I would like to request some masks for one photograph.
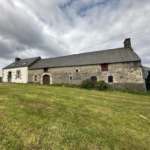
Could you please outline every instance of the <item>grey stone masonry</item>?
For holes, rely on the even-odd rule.
[[[39,69],[29,70],[28,75],[28,79],[29,83],[38,83],[43,84],[43,76],[45,75],[49,75],[50,77],[50,84],[76,84],[78,85],[79,83],[80,85],[83,80],[91,78],[92,76],[96,76],[97,77],[97,81],[103,80],[111,86],[113,87],[122,88],[128,88],[135,89],[143,91],[145,91],[145,81],[143,78],[143,74],[141,64],[140,60],[139,62],[130,62],[120,63],[108,64],[108,71],[102,71],[101,66],[102,65],[94,65],[80,66],[64,67],[52,68],[48,68],[48,72],[44,72],[44,69]],[[109,83],[108,81],[108,77],[110,76],[113,76],[113,83]],[[34,81],[34,78],[36,74],[37,76],[37,81]],[[77,72],[75,71],[78,70]]]

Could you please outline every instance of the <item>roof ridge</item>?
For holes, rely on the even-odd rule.
[[[41,60],[51,59],[56,58],[65,57],[78,55],[87,54],[99,52],[108,51],[120,49],[126,49],[123,47],[119,48],[117,48],[104,50],[100,50],[91,52],[88,52],[76,54],[67,55],[63,56],[53,57],[42,59]]]
[[[34,58],[40,58],[40,56],[37,57],[32,57],[32,58],[25,58],[25,59],[21,59],[21,60],[26,60],[26,59],[34,59]],[[19,61],[20,61],[20,60]]]

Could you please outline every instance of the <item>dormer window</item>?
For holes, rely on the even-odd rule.
[[[48,72],[48,68],[44,68],[44,72]]]
[[[22,65],[22,66],[28,63],[29,62],[24,62]]]

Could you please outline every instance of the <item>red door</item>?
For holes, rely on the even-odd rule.
[[[93,87],[94,89],[97,82],[97,77],[96,76],[92,76],[91,78],[93,85]]]
[[[50,76],[48,75],[44,75],[43,78],[43,85],[47,85],[50,84]]]

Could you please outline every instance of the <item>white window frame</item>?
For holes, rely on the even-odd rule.
[[[38,76],[37,75],[34,75],[34,80],[36,83]],[[36,80],[35,81],[35,79],[36,79]]]
[[[20,79],[20,71],[17,71],[17,79]]]

